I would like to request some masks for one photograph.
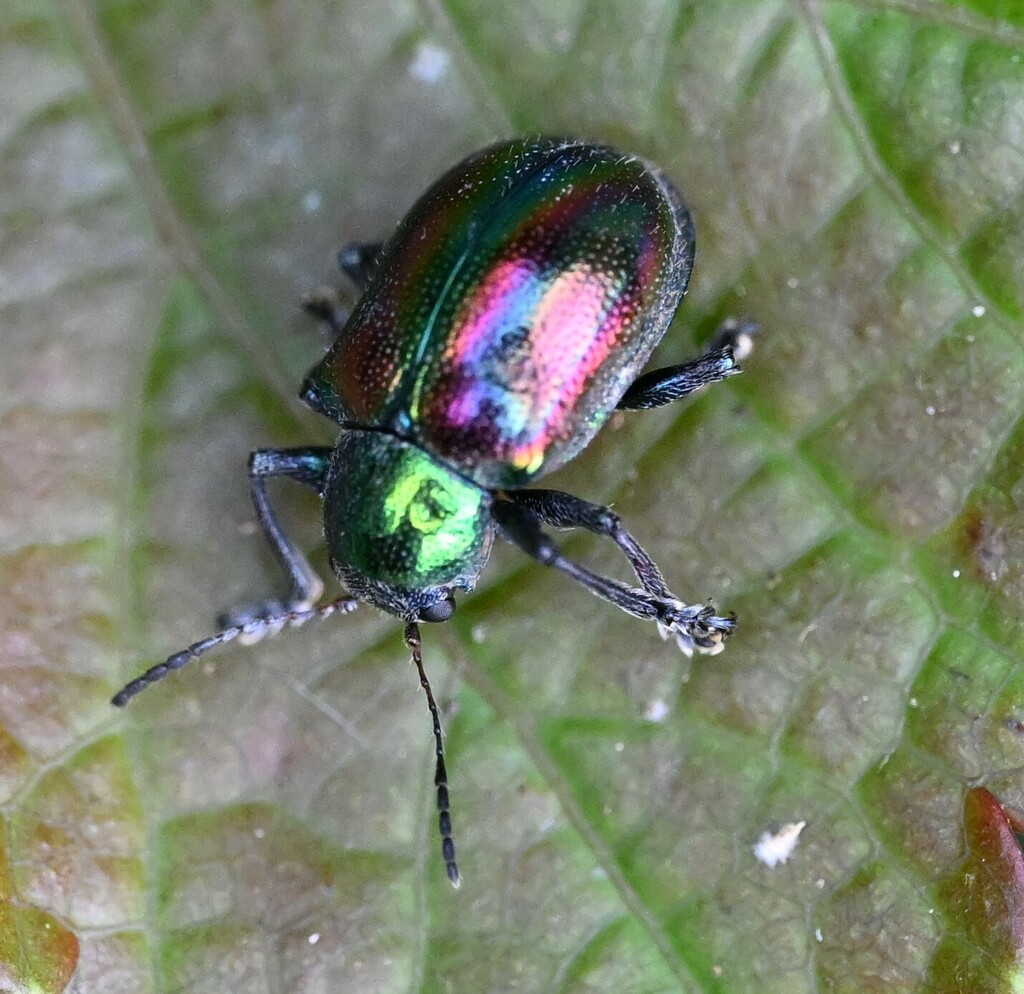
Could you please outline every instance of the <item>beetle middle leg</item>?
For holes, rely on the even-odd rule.
[[[331,449],[326,446],[284,449],[259,449],[249,456],[249,476],[252,501],[262,531],[288,578],[288,591],[283,599],[271,599],[235,609],[221,615],[219,621],[225,627],[242,626],[252,621],[263,620],[270,621],[276,617],[309,609],[322,595],[324,588],[323,582],[313,569],[305,556],[280,526],[266,490],[266,480],[271,477],[285,476],[312,488],[322,495],[330,463]]]
[[[543,531],[537,516],[527,507],[520,503],[499,499],[493,503],[493,513],[504,537],[533,558],[566,574],[596,595],[608,601],[623,611],[641,619],[654,621],[664,630],[674,636],[681,650],[689,654],[695,650],[713,654],[721,651],[724,641],[735,629],[735,617],[719,616],[711,605],[684,603],[670,593],[666,595],[632,587],[619,581],[599,575],[566,558],[551,539]]]
[[[342,304],[338,291],[330,287],[321,287],[304,297],[301,304],[304,311],[324,324],[327,331],[335,338],[339,336],[349,316],[349,312]]]
[[[339,267],[352,282],[359,291],[363,291],[372,276],[384,244],[377,242],[368,243],[354,242],[340,250],[337,257]],[[338,337],[348,319],[349,311],[343,304],[338,290],[330,287],[322,287],[306,296],[302,302],[303,309],[312,316],[323,322],[333,337]]]

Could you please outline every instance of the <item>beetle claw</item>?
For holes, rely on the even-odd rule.
[[[663,639],[674,638],[679,648],[686,656],[691,657],[695,652],[705,655],[716,655],[723,651],[725,641],[737,627],[734,615],[719,616],[712,605],[687,605],[678,601],[670,605],[663,619],[658,621],[658,629]]]

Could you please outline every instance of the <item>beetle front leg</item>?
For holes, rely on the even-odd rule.
[[[504,537],[533,558],[566,574],[596,595],[608,601],[623,611],[641,619],[652,620],[675,638],[681,650],[689,656],[694,650],[712,655],[720,652],[726,639],[736,628],[734,616],[718,616],[711,605],[689,605],[672,596],[656,595],[595,573],[564,557],[555,544],[543,531],[537,518],[528,508],[507,500],[496,500],[493,506],[493,513]]]
[[[558,528],[582,528],[598,535],[610,538],[625,555],[644,590],[660,598],[674,599],[657,564],[635,538],[622,526],[621,519],[608,507],[597,505],[565,492],[543,489],[530,489],[502,493],[503,497],[527,509],[543,523]]]
[[[236,640],[244,644],[255,642],[288,626],[296,626],[337,613],[349,613],[357,607],[357,601],[350,597],[342,597],[317,607],[313,606],[323,593],[323,584],[302,553],[280,527],[266,492],[265,479],[275,476],[286,476],[323,493],[332,450],[324,447],[305,448],[255,450],[249,458],[249,475],[253,503],[264,534],[289,577],[290,591],[284,601],[270,600],[226,613],[220,619],[221,630],[195,642],[148,669],[125,685],[111,700],[115,706],[122,707],[143,690],[220,645]]]
[[[266,490],[266,480],[271,477],[285,476],[312,488],[322,495],[326,480],[332,449],[325,447],[262,449],[252,452],[249,461],[249,476],[252,500],[261,529],[288,578],[289,586],[286,596],[282,600],[270,599],[224,613],[219,619],[223,627],[239,627],[258,620],[271,621],[275,618],[294,612],[308,610],[322,595],[325,586],[304,555],[280,526]]]

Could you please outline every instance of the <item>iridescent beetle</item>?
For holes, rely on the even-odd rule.
[[[518,140],[496,144],[465,159],[438,180],[415,204],[386,246],[356,246],[341,254],[341,265],[363,293],[349,319],[323,300],[310,308],[333,326],[337,340],[302,385],[301,399],[341,427],[335,448],[257,449],[249,459],[249,479],[258,521],[290,580],[286,597],[226,615],[222,630],[169,657],[126,685],[112,700],[118,707],[167,674],[240,635],[246,641],[368,602],[401,619],[432,717],[440,830],[448,878],[458,886],[440,718],[422,663],[419,622],[443,622],[455,611],[455,592],[473,589],[497,533],[540,562],[555,568],[629,614],[655,622],[687,652],[716,653],[735,628],[735,617],[719,615],[711,605],[684,603],[669,590],[657,565],[610,510],[559,491],[522,488],[577,456],[613,412],[657,408],[738,372],[732,346],[749,328],[721,336],[716,347],[693,361],[638,375],[664,334],[687,287],[694,255],[693,224],[680,194],[654,165],[603,146],[570,141]],[[315,489],[323,499],[325,536],[332,566],[352,595],[317,607],[324,584],[277,522],[264,481],[281,475]],[[615,541],[637,576],[639,587],[601,576],[564,557],[541,527],[585,529]]]

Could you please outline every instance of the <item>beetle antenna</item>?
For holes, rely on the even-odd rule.
[[[445,861],[448,879],[456,890],[460,885],[460,876],[456,861],[452,830],[447,776],[439,711],[423,665],[419,627],[414,621],[405,627],[404,638],[412,653],[412,659],[418,670],[421,686],[425,693],[432,719],[436,758],[434,782],[437,790],[437,806],[439,814],[439,827],[442,843],[442,854]]]
[[[343,597],[316,607],[285,611],[262,618],[251,619],[242,624],[227,627],[213,635],[206,637],[171,655],[164,661],[151,667],[139,676],[127,683],[112,699],[113,706],[123,707],[134,697],[172,672],[199,658],[218,646],[243,636],[247,643],[258,641],[264,637],[275,634],[285,627],[298,627],[309,621],[328,617],[336,613],[347,614],[355,609],[359,602],[352,597]]]

